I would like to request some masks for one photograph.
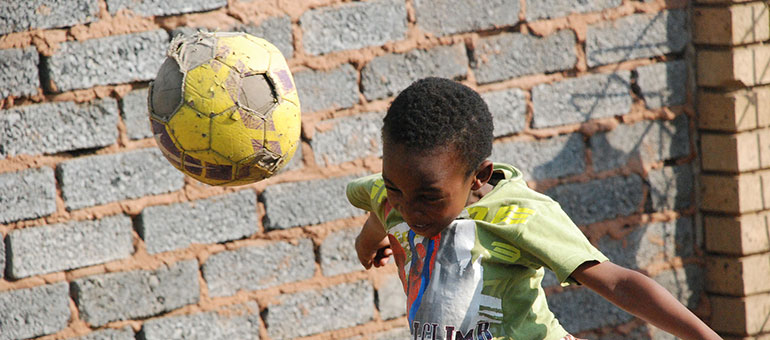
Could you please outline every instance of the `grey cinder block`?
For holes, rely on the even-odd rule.
[[[544,37],[539,37],[517,33],[503,33],[485,38],[481,38],[473,52],[472,68],[477,80],[481,84],[490,83],[532,74],[545,73],[571,69],[575,66],[577,59],[575,48],[576,40],[575,34],[570,30],[561,30]]]
[[[317,71],[311,70],[298,72],[294,74],[294,79],[298,90],[298,94],[301,102],[301,107],[303,112],[310,112],[328,109],[342,109],[351,107],[359,102],[358,92],[357,73],[351,64],[345,64],[335,69],[327,71]]]
[[[196,260],[188,260],[152,271],[140,270],[102,274],[78,279],[72,282],[74,298],[83,320],[93,326],[100,326],[112,321],[148,317],[198,302],[200,291],[198,277],[198,265]]]
[[[635,14],[618,19],[613,22],[604,22],[589,26],[586,38],[586,55],[588,66],[591,67],[624,61],[682,52],[691,39],[687,19],[687,13],[683,10],[669,10],[653,14]]]
[[[356,49],[369,46],[376,46],[405,38],[407,27],[407,16],[405,4],[402,0],[374,0],[375,1],[345,3],[341,5],[320,8],[307,11],[300,18],[300,26],[303,32],[303,46],[306,52],[313,55],[319,55],[339,51]]]
[[[0,339],[7,340],[27,339],[54,333],[66,327],[71,315],[69,307],[69,289],[67,283],[61,282],[59,283],[23,289],[11,290],[0,292]]]
[[[184,184],[184,175],[167,161],[156,147],[117,154],[83,157],[64,162],[59,165],[57,170],[65,205],[71,210],[127,199],[139,198],[144,196],[165,193],[181,189]]]
[[[210,256],[204,264],[202,270],[211,296],[232,296],[240,290],[257,290],[271,287],[291,282],[304,280],[313,277],[315,270],[315,259],[312,242],[308,239],[302,239],[293,243],[279,242],[263,246],[255,246],[245,247],[230,251],[221,252]]]
[[[164,61],[169,39],[168,33],[164,30],[154,30],[146,32],[112,36],[81,41],[69,41],[60,43],[60,48],[53,56],[43,58],[43,71],[49,82],[42,84],[55,92],[86,88],[98,85],[104,85],[151,80],[155,78],[160,67]]]
[[[323,125],[324,129],[319,129],[314,134],[310,144],[312,148],[316,163],[322,166],[326,166],[343,163],[370,156],[380,156],[382,152],[381,137],[382,120],[385,114],[379,113],[365,113],[357,115],[331,119],[317,123],[317,127]]]
[[[10,277],[19,278],[78,268],[107,262],[128,257],[133,253],[132,224],[131,219],[124,215],[117,215],[95,220],[78,221],[42,226],[25,228],[11,231],[8,235],[9,252],[10,256],[9,271]]]
[[[364,95],[370,100],[379,99],[396,95],[416,80],[430,76],[454,79],[464,78],[468,72],[468,59],[465,47],[461,43],[450,46],[441,46],[426,50],[416,49],[400,54],[390,54],[377,57],[371,61],[362,69],[361,84]]]
[[[299,226],[316,224],[359,215],[361,211],[347,202],[345,191],[347,183],[357,176],[346,176],[316,180],[278,184],[267,187],[260,198],[265,203],[266,216],[264,222],[265,228],[269,230],[278,229],[286,229]]]
[[[205,244],[210,243],[219,243],[243,238],[258,232],[257,217],[257,202],[256,193],[251,190],[243,190],[238,192],[201,200],[174,204],[163,206],[154,206],[145,208],[139,216],[137,230],[146,243],[147,251],[151,254],[184,248],[193,243]]]
[[[574,13],[583,13],[599,11],[605,9],[617,7],[622,4],[622,0],[583,0],[579,1],[565,0],[528,0],[526,10],[526,20],[529,21],[561,17]]]
[[[624,166],[633,160],[646,164],[663,160],[673,159],[690,155],[689,118],[685,115],[679,115],[672,121],[644,121],[631,124],[623,124],[610,131],[594,134],[589,141],[591,147],[594,169],[598,171],[610,170]]]
[[[0,111],[0,159],[23,154],[33,155],[46,154],[54,154],[59,152],[101,147],[112,145],[117,141],[118,133],[117,127],[118,117],[117,102],[111,97],[83,104],[77,104],[73,102],[55,102],[16,107]]]
[[[54,172],[51,168],[44,167],[0,174],[0,223],[6,223],[14,221],[41,217],[49,215],[56,211],[56,186]]]
[[[622,115],[630,112],[632,100],[631,94],[630,71],[620,71],[612,74],[594,74],[563,80],[555,83],[537,85],[532,89],[533,115],[533,127],[542,128],[570,124],[581,123],[596,119]]]
[[[112,16],[122,10],[127,10],[132,12],[141,16],[165,16],[177,14],[206,11],[216,9],[227,5],[227,0],[133,0],[106,0],[108,10]]]
[[[360,263],[354,246],[356,238],[361,228],[350,228],[333,232],[327,236],[321,245],[319,251],[321,268],[324,276],[332,276],[357,271],[363,270],[363,266]]]
[[[585,144],[581,134],[571,134],[563,136],[558,136],[547,139],[534,141],[516,141],[493,144],[492,154],[490,158],[492,161],[508,163],[518,168],[524,173],[525,179],[539,179],[557,178],[584,173],[586,168],[586,157]]]
[[[0,50],[0,99],[10,96],[28,96],[37,94],[40,86],[38,71],[39,56],[35,47],[28,47],[26,48],[13,48]]]
[[[391,275],[381,284],[380,288],[377,292],[377,305],[382,319],[387,320],[403,316],[406,314],[407,302],[403,284],[397,275]]]
[[[148,88],[131,91],[120,100],[122,116],[129,138],[133,140],[148,138],[153,136],[150,126],[148,110]]]
[[[498,137],[508,135],[522,131],[526,128],[526,122],[527,106],[525,92],[516,88],[483,93],[481,95],[487,105],[489,110],[493,117],[494,125],[493,136]]]
[[[241,305],[231,306],[224,311],[207,312],[188,315],[182,315],[166,317],[150,320],[144,323],[141,332],[141,340],[171,340],[176,339],[183,340],[259,340],[259,307],[254,301]]]
[[[0,3],[0,13],[5,13],[0,18],[0,35],[34,29],[45,29],[72,26],[79,24],[85,24],[96,20],[99,12],[98,0],[5,0]]]
[[[618,176],[594,180],[588,182],[563,184],[548,190],[546,194],[558,202],[577,225],[584,225],[618,217],[629,215],[640,210],[644,197],[643,181],[638,175],[633,174],[628,176]]]
[[[512,26],[519,22],[520,3],[516,1],[496,0],[471,1],[463,0],[415,0],[414,2],[417,24],[421,29],[438,36],[474,31],[491,29],[497,27]]]
[[[373,318],[374,304],[374,293],[371,284],[367,281],[360,281],[352,283],[345,283],[323,289],[282,295],[277,298],[278,302],[268,307],[265,318],[269,335],[274,339],[278,340],[295,338],[332,330],[349,327],[365,323]]]
[[[685,104],[687,99],[687,63],[683,60],[671,61],[673,62],[658,63],[637,68],[636,71],[638,75],[637,83],[646,106],[651,109],[655,109],[666,106],[681,105]]]

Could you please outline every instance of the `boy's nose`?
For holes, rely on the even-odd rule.
[[[416,223],[425,220],[425,213],[421,210],[416,208],[412,205],[406,204],[402,204],[402,210],[399,210],[404,218],[408,223]]]

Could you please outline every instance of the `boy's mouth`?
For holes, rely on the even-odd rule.
[[[415,225],[411,226],[412,229],[416,231],[424,231],[428,229],[429,229],[430,226],[425,224],[417,224],[419,225]]]

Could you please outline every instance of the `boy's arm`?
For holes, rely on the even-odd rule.
[[[385,265],[392,254],[390,247],[390,243],[384,228],[375,214],[370,213],[361,231],[355,241],[355,248],[360,262],[366,269],[370,269],[373,264],[377,268]]]
[[[641,273],[618,266],[607,261],[602,263],[594,262],[587,262],[578,267],[571,276],[580,283],[590,288],[609,301],[621,308],[682,339],[722,339],[718,335],[675,298],[663,287],[653,280]]]

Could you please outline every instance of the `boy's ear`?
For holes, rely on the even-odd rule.
[[[474,172],[475,174],[473,180],[471,190],[477,190],[479,189],[490,180],[493,172],[493,163],[488,160],[484,160]]]

